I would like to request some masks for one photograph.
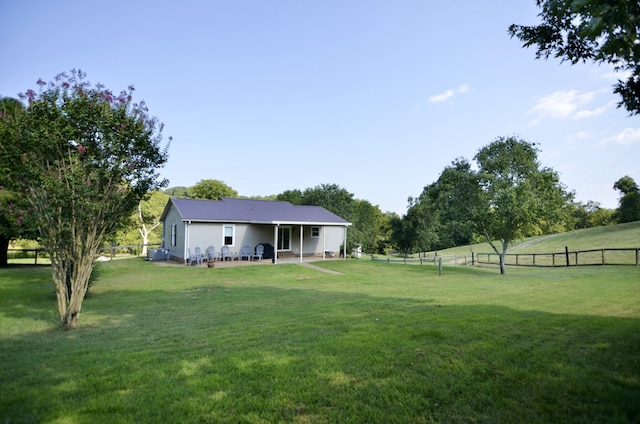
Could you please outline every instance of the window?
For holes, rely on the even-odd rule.
[[[232,246],[234,246],[235,225],[224,225],[223,228],[223,245]]]
[[[314,238],[319,238],[320,232],[320,228],[318,227],[311,227],[311,237]]]
[[[177,226],[174,222],[172,225],[171,223],[171,246],[174,247],[176,246],[177,240]]]
[[[278,227],[278,235],[277,248],[280,252],[280,250],[290,250],[291,227]]]

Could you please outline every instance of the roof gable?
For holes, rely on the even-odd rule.
[[[171,198],[168,202],[162,215],[161,220],[165,219],[168,212],[173,205],[183,221],[218,222],[239,222],[269,224],[316,224],[349,226],[349,222],[320,206],[308,206],[294,205],[285,201],[274,201],[247,199],[225,198],[218,200],[191,199],[183,198]]]

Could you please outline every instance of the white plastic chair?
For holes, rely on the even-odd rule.
[[[252,259],[261,260],[264,252],[264,246],[261,244],[256,247],[256,249],[255,254],[252,255]]]
[[[244,245],[241,250],[240,257],[239,255],[239,260],[242,260],[246,257],[248,261],[250,261],[252,256],[250,246],[246,245]]]
[[[230,250],[229,246],[225,245],[221,248],[222,261],[225,261],[227,257],[228,258],[233,261],[234,259],[234,255]]]
[[[212,262],[217,258],[219,259],[219,255],[218,252],[215,252],[215,248],[213,246],[209,246],[206,251],[207,261]]]

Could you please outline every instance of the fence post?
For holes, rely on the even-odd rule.
[[[602,252],[602,265],[605,265],[605,250],[603,247]]]
[[[37,262],[39,249],[36,248],[35,251],[35,257],[34,264],[37,265]]]
[[[636,262],[636,266],[640,265],[639,264],[639,260],[640,256],[639,257],[640,248],[636,248],[635,256]]]
[[[438,262],[439,276],[442,276],[442,258],[440,258],[442,257],[438,258]]]
[[[566,266],[569,267],[570,265],[569,253],[568,246],[565,246],[566,263]]]
[[[475,264],[475,257],[474,252],[471,252],[471,258],[472,266],[476,265]]]

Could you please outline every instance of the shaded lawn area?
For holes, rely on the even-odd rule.
[[[336,276],[292,264],[218,269],[159,266],[136,259],[100,264],[97,279],[86,300],[78,331],[62,332],[57,323],[54,292],[47,267],[0,269],[0,419],[4,422],[108,423],[131,422],[291,423],[571,422],[639,422],[640,414],[640,269],[633,267],[603,267],[560,269],[511,269],[502,278],[495,270],[447,268],[441,278],[434,267],[417,267],[360,261],[338,261],[319,264],[342,273]]]

